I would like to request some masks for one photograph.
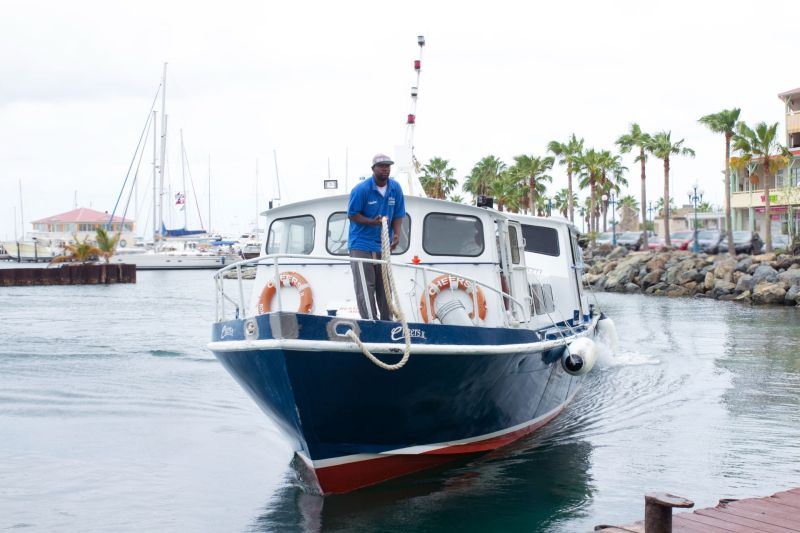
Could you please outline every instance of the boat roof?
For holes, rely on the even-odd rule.
[[[414,196],[405,196],[404,199],[407,207],[433,212],[445,211],[449,213],[453,213],[498,219],[510,219],[520,222],[552,227],[571,227],[578,231],[576,226],[567,219],[561,216],[543,217],[516,214],[444,200]],[[321,212],[330,213],[336,211],[346,210],[350,195],[336,195],[316,198],[297,202],[281,206],[262,212],[263,216],[271,218],[280,218],[292,216],[298,213],[308,213]]]

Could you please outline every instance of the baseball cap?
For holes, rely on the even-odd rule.
[[[372,167],[379,165],[393,165],[394,163],[388,155],[382,154],[378,154],[373,157],[372,162]]]

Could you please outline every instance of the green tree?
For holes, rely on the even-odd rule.
[[[601,207],[603,222],[603,231],[607,231],[607,215],[609,202],[609,198],[612,193],[618,195],[622,186],[627,186],[627,181],[624,177],[624,173],[628,169],[621,165],[619,156],[614,156],[607,149],[600,152],[601,173],[597,184],[599,189],[597,193],[601,199]],[[601,197],[605,195],[605,200]]]
[[[622,153],[626,153],[631,152],[634,148],[638,149],[638,154],[634,161],[640,163],[641,171],[641,205],[646,207],[646,175],[647,147],[651,143],[652,139],[650,135],[643,132],[637,123],[631,124],[629,133],[623,135],[618,138],[616,142],[619,146]],[[643,224],[647,225],[647,218],[646,210],[642,209],[642,214]],[[647,248],[647,234],[645,231],[643,247]]]
[[[565,144],[557,141],[551,141],[548,145],[547,150],[555,155],[559,160],[559,164],[566,165],[567,177],[567,193],[566,198],[568,202],[568,217],[570,221],[574,221],[574,197],[572,180],[576,161],[583,152],[584,144],[584,139],[577,140],[574,132]]]
[[[765,249],[768,253],[772,251],[770,201],[770,194],[769,179],[773,172],[787,164],[790,156],[788,150],[777,141],[777,122],[770,126],[763,122],[758,123],[753,130],[743,122],[737,124],[736,133],[733,138],[734,149],[740,152],[742,161],[748,162],[758,159],[762,170],[765,203],[764,222],[764,235]]]
[[[664,197],[659,197],[656,202],[654,208],[657,214],[663,218],[664,216]],[[669,210],[671,211],[677,209],[674,198],[670,197],[669,200]]]
[[[723,134],[725,139],[725,168],[724,189],[725,229],[727,230],[728,248],[729,253],[732,257],[736,255],[733,240],[733,232],[731,206],[730,165],[730,161],[731,141],[734,135],[736,127],[739,121],[740,112],[740,108],[735,108],[703,116],[698,121],[708,127],[712,132]]]
[[[55,257],[50,262],[50,264],[69,262],[73,262],[88,263],[96,260],[104,253],[99,248],[88,242],[88,237],[85,237],[83,241],[79,241],[75,233],[73,236],[74,243],[67,243],[64,247],[66,253]]]
[[[454,175],[456,170],[449,166],[449,161],[438,157],[433,157],[422,169],[422,174],[419,179],[422,186],[427,196],[431,198],[445,199],[450,192],[457,186],[458,182]]]
[[[111,256],[113,256],[116,250],[117,245],[121,237],[121,233],[118,233],[112,237],[108,235],[105,229],[99,226],[96,230],[96,235],[97,247],[101,252],[100,256],[104,258],[106,263],[108,263]]]
[[[620,208],[627,207],[632,210],[638,212],[639,210],[639,204],[635,197],[631,195],[627,195],[620,198],[619,203]]]
[[[570,207],[573,207],[578,204],[578,198],[576,193],[572,193],[570,198],[570,192],[569,188],[563,188],[557,192],[553,200],[554,206],[562,216],[567,217],[569,212]]]
[[[456,194],[453,194],[448,197],[449,202],[450,201],[456,203],[462,203],[464,202],[464,198],[460,195]]]
[[[684,139],[674,142],[671,139],[671,132],[662,131],[654,135],[647,148],[650,153],[663,161],[664,171],[664,197],[669,199],[669,185],[670,157],[673,155],[678,155],[694,157],[695,153],[691,148],[683,147]],[[669,248],[671,244],[669,223],[670,219],[670,206],[667,204],[664,215],[665,245]]]
[[[601,153],[592,148],[584,152],[576,162],[579,168],[579,186],[590,190],[588,201],[589,205],[589,210],[587,216],[589,228],[589,233],[596,233],[598,230],[599,213],[597,207],[597,185],[602,173],[603,163],[603,158]]]
[[[526,177],[528,183],[530,198],[531,212],[532,214],[537,203],[537,197],[543,194],[546,190],[542,181],[552,182],[552,177],[545,173],[553,168],[554,158],[550,156],[542,157],[524,155],[514,156],[515,163],[514,166],[518,174]]]
[[[471,172],[466,178],[465,182],[462,187],[464,192],[469,192],[475,200],[479,195],[487,195],[490,183],[498,178],[501,173],[506,169],[506,164],[492,154],[481,159],[473,168]]]

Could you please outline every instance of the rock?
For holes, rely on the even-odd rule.
[[[790,269],[792,270],[787,270],[777,275],[778,279],[784,283],[785,287],[789,287],[800,283],[800,269]]]
[[[748,290],[737,296],[736,296],[735,300],[738,301],[748,302],[748,304],[751,300],[751,292]]]
[[[676,280],[678,284],[685,285],[689,282],[694,281],[696,276],[699,275],[699,271],[695,269],[691,269],[683,272],[677,275],[677,279]]]
[[[652,286],[647,288],[648,289],[644,292],[647,294],[657,294],[661,292],[668,286],[667,284],[663,282],[659,282]]]
[[[784,298],[784,303],[788,305],[800,304],[800,284],[797,284],[790,287],[787,291]]]
[[[664,269],[656,269],[640,278],[641,287],[645,289],[656,284],[660,282],[664,273]]]
[[[625,257],[630,252],[626,248],[621,246],[616,246],[608,255],[608,259],[615,259]]]
[[[613,271],[617,266],[617,262],[613,261],[608,261],[610,262],[606,263],[602,270],[602,274],[607,274]]]
[[[585,282],[589,285],[594,286],[596,282],[602,278],[602,274],[596,274],[586,273],[588,274],[584,274],[583,278]]]
[[[765,262],[770,262],[774,261],[776,257],[776,253],[764,253],[766,254],[756,255],[752,256],[754,262],[764,263]]]
[[[752,292],[752,299],[754,304],[771,304],[784,303],[784,299],[787,291],[783,287],[782,283],[763,282],[755,286]]]
[[[721,260],[717,262],[714,270],[714,274],[716,278],[726,280],[724,281],[731,282],[732,280],[732,275],[733,271],[737,268],[737,261],[733,258],[727,258]]]
[[[758,285],[764,283],[772,283],[778,281],[777,271],[769,265],[759,265],[755,270],[752,277],[750,288],[753,289]],[[754,300],[755,298],[755,290],[754,292]]]
[[[674,297],[687,296],[691,293],[687,288],[679,285],[670,285],[668,289],[665,292],[668,297]]]
[[[717,299],[721,301],[733,301],[737,300],[739,296],[735,294],[731,293],[732,294],[724,294],[720,295]]]
[[[742,275],[740,275],[739,279],[736,284],[735,290],[737,293],[741,293],[747,291],[751,288],[751,281],[752,275],[738,273]]]
[[[704,286],[706,290],[711,290],[714,286],[715,281],[715,277],[713,272],[709,271],[706,275],[704,281]]]
[[[753,264],[753,259],[749,256],[737,262],[735,270],[739,272],[746,272],[749,267]]]
[[[634,283],[629,283],[625,285],[625,287],[624,292],[629,293],[639,293],[640,291],[640,287]]]
[[[783,269],[787,270],[790,269],[800,268],[800,257],[796,256],[782,256],[773,263],[773,267],[778,270]]]
[[[657,270],[666,270],[666,265],[670,258],[669,254],[657,254],[652,258],[648,261],[645,264],[646,269],[650,272]]]

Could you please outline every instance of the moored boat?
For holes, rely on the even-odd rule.
[[[391,256],[386,245],[382,259],[350,259],[347,246],[347,197],[323,198],[276,208],[267,213],[267,234],[261,256],[223,268],[217,275],[217,317],[209,347],[227,370],[286,435],[323,494],[346,492],[462,457],[500,447],[538,429],[559,414],[575,394],[595,359],[594,338],[603,317],[588,305],[581,286],[581,263],[574,226],[564,220],[512,217],[494,210],[408,196],[399,244]],[[382,262],[388,265],[387,292],[393,293],[394,321],[359,318],[355,297],[351,261]],[[243,283],[225,282],[225,271],[241,272],[246,265],[256,265],[257,275],[248,299]]]

